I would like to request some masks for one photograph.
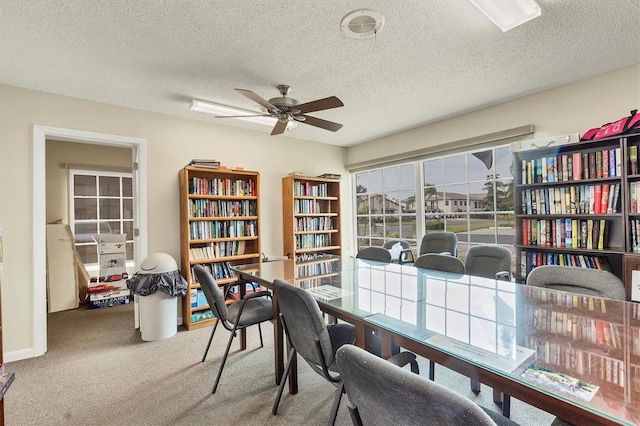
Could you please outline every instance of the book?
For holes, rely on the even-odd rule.
[[[630,174],[637,174],[638,172],[638,147],[635,145],[630,145],[629,148],[629,166]]]
[[[329,179],[340,179],[341,177],[341,175],[332,173],[324,173],[324,174],[317,176],[319,177]]]
[[[200,167],[216,169],[220,168],[220,162],[216,160],[198,159],[192,159],[186,166]]]

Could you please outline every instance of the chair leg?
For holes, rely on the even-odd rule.
[[[329,426],[334,426],[335,424],[336,419],[342,396],[344,392],[344,386],[343,382],[340,382],[337,389],[336,390],[336,394],[332,408],[330,417],[329,422]]]
[[[352,422],[353,425],[358,426],[363,426],[362,420],[359,414],[357,407],[352,407],[350,404],[348,407],[349,412]]]
[[[219,323],[219,322],[217,319],[213,328],[207,345],[205,351],[203,355],[202,362],[205,362],[206,357],[210,348],[211,343],[215,333],[217,327]]]
[[[230,334],[230,335],[226,349],[217,374],[216,380],[213,387],[212,394],[215,394],[216,391],[218,386],[223,369],[233,340],[236,334],[236,330],[234,329]]]
[[[475,380],[471,379],[470,381],[470,385],[472,392],[477,395],[481,390],[481,385],[480,381]]]
[[[275,415],[277,414],[277,410],[279,405],[284,388],[292,363],[297,352],[294,348],[292,348],[288,358],[287,364],[280,381],[280,384],[278,389],[277,396],[272,409],[272,414]]]
[[[261,328],[261,323],[258,323],[258,327],[260,340],[260,346],[263,347],[264,347],[263,342],[263,338]]]

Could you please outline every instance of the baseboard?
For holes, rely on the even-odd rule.
[[[35,357],[35,353],[33,348],[28,348],[30,349],[25,349],[16,351],[6,352],[3,355],[3,359],[5,363],[8,363],[22,360]]]

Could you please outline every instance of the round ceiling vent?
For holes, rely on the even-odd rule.
[[[341,25],[342,30],[348,37],[355,38],[365,38],[373,36],[380,32],[384,24],[385,18],[380,12],[368,9],[361,9],[350,12],[342,18]]]

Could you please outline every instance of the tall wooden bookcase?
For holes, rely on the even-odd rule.
[[[310,260],[325,254],[341,255],[341,249],[340,181],[336,179],[330,179],[318,177],[309,177],[289,175],[282,178],[283,192],[283,235],[284,253],[290,258],[296,260]]]
[[[640,135],[635,134],[592,141],[584,141],[530,149],[520,149],[519,143],[511,145],[515,155],[514,166],[514,185],[516,220],[516,280],[523,283],[531,269],[542,264],[555,264],[608,269],[625,282],[630,297],[631,271],[640,268],[640,167],[636,153],[640,150]]]
[[[237,279],[229,267],[230,265],[260,262],[261,255],[259,219],[260,208],[259,204],[260,176],[258,172],[252,171],[207,168],[187,166],[179,171],[180,202],[181,271],[188,283],[189,289],[187,296],[183,298],[183,323],[188,330],[210,325],[214,320],[192,268],[197,264],[203,265],[212,272],[220,286],[233,282]]]

